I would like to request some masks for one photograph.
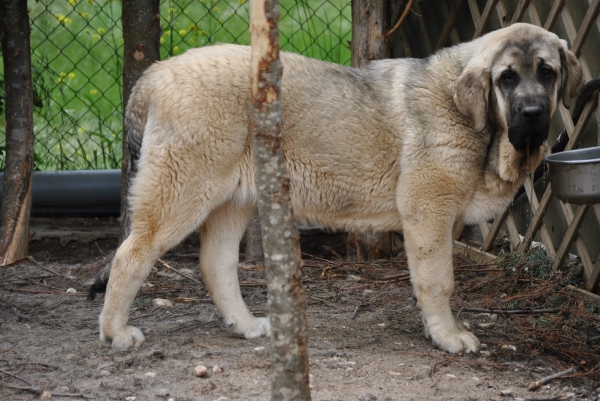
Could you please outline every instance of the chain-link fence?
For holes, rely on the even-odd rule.
[[[123,42],[121,24],[121,2],[106,0],[35,0],[28,3],[31,26],[31,36],[34,100],[35,170],[62,170],[120,168],[122,128],[122,62]],[[161,58],[165,59],[191,48],[216,43],[230,43],[249,44],[248,20],[248,0],[162,0],[161,5]],[[282,50],[299,53],[312,57],[348,65],[350,61],[351,11],[349,0],[282,0],[280,26]],[[0,170],[4,170],[5,144],[4,114],[0,112]],[[0,110],[4,85],[0,82]],[[0,81],[3,77],[3,68],[0,62]]]

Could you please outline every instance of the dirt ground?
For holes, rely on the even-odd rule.
[[[573,262],[567,272],[548,275],[539,256],[510,255],[494,265],[472,263],[461,257],[455,259],[457,283],[451,307],[485,344],[480,355],[450,355],[433,348],[423,334],[418,309],[411,295],[405,258],[401,254],[394,260],[357,263],[306,257],[303,273],[308,302],[311,389],[313,400],[544,400],[597,400],[599,395],[600,321],[598,307],[565,290],[567,284],[581,285],[581,267]],[[247,340],[234,337],[225,328],[204,287],[169,270],[165,264],[199,281],[197,239],[192,239],[166,255],[157,265],[134,302],[130,320],[144,332],[147,341],[140,349],[120,353],[99,342],[97,318],[102,308],[103,296],[90,304],[84,295],[107,255],[116,248],[116,222],[76,223],[76,230],[89,232],[81,244],[75,235],[51,235],[54,222],[38,221],[30,251],[33,258],[0,270],[0,400],[30,400],[43,398],[41,391],[49,391],[55,400],[97,399],[102,400],[268,400],[270,392],[269,373],[269,338]],[[240,267],[240,280],[245,300],[256,316],[266,315],[266,287],[264,269]],[[519,315],[470,311],[464,308],[503,309],[550,309],[547,313]],[[529,392],[526,388],[537,380],[573,366],[574,373]],[[154,307],[156,297],[174,301],[171,308]],[[205,365],[209,372],[204,378],[193,375],[196,365]],[[77,289],[77,293],[66,293],[67,288]],[[94,238],[94,230],[103,233]]]

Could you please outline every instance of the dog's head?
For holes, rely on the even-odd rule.
[[[492,123],[499,127],[507,136],[503,142],[512,144],[512,149],[501,150],[514,166],[505,166],[510,170],[517,170],[506,174],[506,178],[513,182],[523,161],[531,156],[536,159],[535,166],[527,165],[528,169],[535,168],[541,159],[541,147],[547,138],[551,118],[560,100],[568,108],[569,100],[579,89],[583,82],[583,74],[577,58],[567,47],[566,41],[560,39],[554,34],[534,25],[524,24],[515,24],[509,27],[495,31],[481,38],[477,43],[477,50],[460,75],[455,86],[454,100],[459,111],[471,120],[476,131],[481,133]]]

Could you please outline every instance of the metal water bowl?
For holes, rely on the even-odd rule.
[[[567,151],[557,153],[547,156],[545,160],[549,167],[551,184],[554,195],[559,199],[565,202],[576,204],[594,204],[600,202],[600,147],[594,147]]]

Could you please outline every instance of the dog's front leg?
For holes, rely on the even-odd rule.
[[[412,285],[421,311],[426,336],[438,347],[451,353],[466,352],[475,352],[479,347],[479,342],[473,334],[465,330],[460,324],[455,321],[450,308],[450,299],[454,286],[452,258],[452,229],[454,218],[452,213],[445,213],[438,206],[422,202],[411,210],[411,214],[403,218],[403,227]]]

